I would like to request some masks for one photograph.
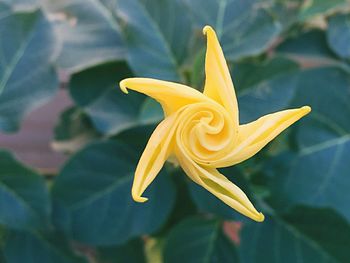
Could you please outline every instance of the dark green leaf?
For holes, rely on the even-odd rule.
[[[312,112],[309,117],[303,120],[303,124],[299,130],[297,140],[300,148],[314,147],[318,145],[327,145],[326,141],[331,141],[334,139],[340,139],[350,134],[350,109],[349,105],[350,95],[350,74],[341,69],[334,67],[328,67],[305,71],[300,74],[298,84],[299,88],[296,97],[297,104],[304,105],[309,104],[312,108]]]
[[[144,241],[139,239],[135,239],[130,241],[122,246],[104,247],[98,249],[98,255],[97,257],[99,261],[97,262],[106,263],[146,263],[144,249]]]
[[[12,132],[18,129],[19,123],[23,116],[49,100],[55,93],[58,87],[58,83],[56,73],[52,66],[53,60],[57,51],[57,41],[55,38],[53,29],[48,21],[40,10],[20,13],[15,13],[10,9],[0,3],[0,54],[0,130],[7,132]]]
[[[270,11],[269,9],[269,11],[273,16],[276,19],[281,23],[284,30],[288,30],[292,26],[299,22],[299,16],[300,10],[304,1],[305,0],[274,0]]]
[[[238,99],[240,107],[240,119],[241,123],[246,123],[254,120],[266,114],[288,108],[292,100],[293,100],[297,85],[296,69],[299,67],[289,60],[280,58],[276,58],[265,63],[268,64],[238,64],[237,67],[238,72],[237,81],[239,86],[241,82],[244,88],[238,95]]]
[[[326,37],[325,32],[320,30],[315,29],[310,31],[305,32],[292,38],[287,39],[277,48],[277,52],[286,54],[290,56],[299,57],[303,57],[308,59],[329,60],[335,59],[334,55],[327,45],[327,41]]]
[[[282,170],[276,169],[273,181],[274,196],[278,196],[277,201],[284,207],[288,207],[294,204],[305,204],[318,207],[331,207],[350,221],[350,215],[348,207],[350,200],[348,192],[350,185],[350,180],[348,173],[350,166],[348,161],[350,152],[350,110],[349,106],[350,94],[350,75],[340,69],[334,68],[321,68],[304,72],[300,75],[298,83],[299,89],[295,99],[300,104],[308,104],[314,109],[309,116],[301,121],[296,139],[300,150],[285,164]]]
[[[22,10],[20,11],[31,10],[36,9],[39,5],[39,0],[1,0],[0,2],[2,2],[10,6],[17,11]]]
[[[164,118],[163,110],[161,106],[157,101],[153,99],[148,97],[149,98],[146,98],[142,104],[138,118],[139,123],[143,125],[155,124],[156,123],[160,121]]]
[[[145,100],[145,96],[137,93],[131,92],[127,95],[122,92],[119,87],[119,81],[126,77],[132,76],[124,63],[110,63],[102,66],[94,67],[73,75],[70,85],[71,96],[79,106],[83,108],[86,113],[90,116],[93,123],[97,130],[105,134],[115,134],[132,127],[142,124],[148,124],[156,122],[162,114],[162,110],[159,104],[154,101],[149,100]]]
[[[220,222],[213,220],[209,220],[198,218],[191,218],[182,222],[171,230],[165,244],[164,253],[164,263],[181,262],[185,263],[190,262],[196,262],[201,263],[208,262],[212,263],[217,262],[223,263],[228,262],[233,263],[238,261],[235,247],[231,241],[223,234]]]
[[[74,254],[63,239],[57,236],[45,237],[41,235],[36,233],[24,232],[17,232],[13,231],[8,234],[8,238],[6,242],[4,249],[4,254],[7,263],[77,263],[87,263],[87,260]]]
[[[58,59],[59,66],[70,71],[78,71],[83,69],[110,61],[120,60],[124,59],[125,51],[119,32],[119,25],[109,9],[104,6],[100,1],[90,0],[81,1],[79,0],[63,0],[59,1],[51,0],[44,0],[47,8],[51,14],[50,15],[56,19],[57,30],[63,43],[62,49]]]
[[[192,16],[197,26],[202,27],[206,25],[212,25],[217,33],[224,50],[225,55],[228,60],[237,60],[243,57],[259,54],[266,50],[279,34],[282,28],[279,22],[275,20],[269,12],[263,8],[261,1],[249,0],[240,0],[236,1],[226,0],[221,1],[211,0],[207,1],[195,0],[184,0],[192,13]]]
[[[9,227],[17,229],[25,229],[42,228],[47,226],[49,221],[50,208],[50,202],[48,192],[43,178],[39,175],[25,167],[16,161],[12,155],[4,151],[0,151],[0,223]]]
[[[70,153],[70,152],[74,152],[89,142],[98,137],[98,133],[94,129],[90,120],[82,111],[82,110],[76,107],[71,107],[61,113],[59,120],[55,127],[54,132],[54,140],[51,144],[54,150],[59,151]]]
[[[302,22],[308,19],[313,17],[313,16],[327,13],[337,8],[341,7],[345,5],[347,1],[345,0],[331,0],[333,1],[325,0],[313,0],[311,1],[306,1],[305,0],[304,5],[299,14],[299,18]]]
[[[312,208],[300,207],[295,209],[288,215],[282,218],[276,215],[267,215],[264,223],[257,223],[253,222],[244,224],[241,237],[240,254],[242,262],[247,263],[284,262],[288,263],[301,262],[313,263],[324,262],[336,262],[341,263],[346,262],[350,255],[347,244],[349,244],[350,232],[350,227],[342,218],[329,209],[318,209]]]
[[[6,263],[4,253],[1,247],[0,250],[0,262],[5,263]]]
[[[147,142],[155,128],[155,125],[139,125],[123,131],[112,138],[117,140],[126,142],[136,150],[140,152],[144,150],[145,147]]]
[[[236,90],[241,91],[248,88],[253,88],[258,85],[262,82],[267,82],[270,80],[283,74],[292,72],[298,69],[299,67],[297,63],[287,58],[278,56],[263,61],[253,62],[244,62],[238,63],[233,65],[231,72],[234,82]]]
[[[127,47],[128,56],[127,61],[136,75],[144,77],[150,77],[168,80],[178,81],[182,79],[180,68],[187,56],[187,48],[189,39],[191,32],[191,25],[187,16],[188,14],[182,4],[181,0],[165,0],[161,1],[155,0],[148,0],[144,1],[138,0],[119,0],[116,11],[122,22],[122,29]]]
[[[350,44],[349,46],[350,40],[350,14],[338,14],[340,15],[336,15],[329,18],[329,24],[327,32],[327,39],[330,46],[335,53],[339,56],[343,58],[350,58]]]
[[[205,65],[205,54],[206,51],[203,47],[196,55],[192,66],[191,79],[191,83],[192,87],[198,89],[198,90],[202,90],[204,86],[205,74],[205,69],[204,71]]]
[[[148,202],[141,204],[134,202],[131,197],[131,186],[139,152],[128,145],[118,142],[107,141],[91,145],[76,154],[67,164],[57,178],[53,187],[53,196],[56,204],[55,217],[57,224],[70,236],[77,240],[91,244],[106,245],[119,244],[139,235],[153,233],[163,225],[173,207],[175,196],[174,187],[168,176],[162,172],[152,184],[144,195],[150,198]]]

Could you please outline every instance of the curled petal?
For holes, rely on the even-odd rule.
[[[204,167],[196,163],[190,158],[186,154],[181,148],[176,148],[176,154],[177,158],[180,164],[188,176],[195,182],[203,187],[225,203],[232,208],[236,210],[246,216],[256,221],[260,222],[264,220],[264,215],[256,210],[248,198],[241,189],[231,182],[225,176],[220,173],[214,168]]]
[[[128,93],[127,88],[144,94],[151,97],[156,100],[162,105],[165,115],[168,116],[175,112],[184,106],[190,104],[198,102],[209,101],[210,99],[198,91],[185,85],[180,84],[172,82],[165,81],[146,78],[128,78],[120,81],[120,87],[124,93]]]
[[[238,126],[236,130],[231,117],[221,105],[215,102],[216,103],[198,103],[187,106],[179,116],[180,120],[177,130],[176,143],[178,146],[185,150],[187,154],[192,160],[201,165],[212,167],[212,162],[225,157],[233,149],[236,144],[238,131]]]
[[[146,202],[148,198],[142,197],[142,194],[155,178],[163,166],[165,162],[169,156],[173,147],[172,143],[172,139],[175,129],[175,125],[177,113],[168,117],[161,122],[154,131],[149,140],[136,168],[132,189],[132,196],[135,201],[140,202]]]
[[[207,36],[207,46],[205,68],[206,78],[204,90],[204,94],[209,97],[213,99],[219,103],[226,108],[233,120],[234,124],[238,126],[239,119],[238,112],[238,105],[236,96],[234,88],[227,64],[225,60],[224,55],[216,35],[215,31],[209,26],[205,26],[203,31]]]
[[[241,162],[253,156],[283,131],[291,125],[310,112],[312,110],[308,105],[300,108],[287,110],[282,111],[266,115],[250,123],[239,126],[238,141],[237,145],[233,151],[227,155],[224,159],[220,160],[216,163],[216,167],[224,167],[233,165]]]

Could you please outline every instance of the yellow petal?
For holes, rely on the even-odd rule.
[[[238,141],[237,145],[233,151],[222,160],[216,163],[216,167],[224,167],[233,165],[241,162],[253,156],[283,131],[311,111],[310,106],[306,106],[296,109],[290,109],[266,115],[250,123],[239,126]]]
[[[184,170],[187,175],[195,182],[203,187],[225,203],[232,208],[236,210],[242,214],[256,221],[260,222],[264,220],[264,215],[256,210],[248,198],[242,190],[230,181],[223,175],[213,168],[204,167],[196,163],[190,158],[186,154],[184,151],[177,147],[176,152],[177,158],[181,166]]]
[[[157,127],[154,131],[149,140],[136,168],[132,189],[132,196],[135,201],[140,202],[144,202],[148,199],[142,196],[142,194],[155,178],[163,166],[164,163],[170,155],[172,147],[172,139],[176,126],[174,124],[176,120],[177,114],[174,114],[164,119]]]
[[[158,101],[162,105],[165,115],[168,116],[175,112],[182,107],[188,104],[211,100],[200,92],[196,90],[185,85],[180,84],[172,82],[165,81],[146,78],[128,78],[120,81],[120,86],[123,92],[128,93],[127,88],[144,94],[153,98]]]
[[[237,126],[239,121],[238,116],[238,105],[236,96],[234,88],[227,64],[222,50],[216,35],[215,31],[209,26],[204,26],[203,33],[207,35],[207,46],[205,67],[206,77],[204,92],[205,95],[213,99],[219,103],[226,108],[233,120]]]

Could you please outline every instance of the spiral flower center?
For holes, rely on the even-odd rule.
[[[233,149],[237,136],[237,128],[225,109],[221,105],[206,102],[204,103],[197,103],[186,106],[180,116],[179,125],[177,129],[176,136],[177,146],[182,148],[195,161],[200,164],[208,166],[227,155]]]

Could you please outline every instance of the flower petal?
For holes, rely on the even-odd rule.
[[[135,201],[140,202],[144,202],[148,199],[141,196],[146,189],[152,182],[162,168],[165,162],[171,153],[172,146],[172,138],[176,129],[176,125],[174,125],[176,121],[177,114],[173,114],[162,121],[157,127],[154,131],[149,140],[136,168],[132,189],[132,196]]]
[[[182,107],[188,104],[205,101],[211,100],[205,96],[200,92],[196,90],[185,85],[180,84],[172,82],[146,78],[128,78],[120,81],[120,86],[123,92],[128,93],[127,88],[144,94],[153,98],[158,101],[162,105],[165,115],[168,116],[175,112]]]
[[[237,145],[234,150],[223,159],[214,164],[217,167],[224,167],[233,165],[241,162],[253,156],[283,131],[291,125],[310,112],[312,110],[308,105],[297,109],[290,109],[266,115],[250,123],[239,126],[238,140]]]
[[[234,88],[227,64],[222,50],[219,42],[216,35],[215,31],[209,26],[204,26],[203,33],[207,35],[207,46],[205,67],[206,77],[204,92],[205,95],[213,99],[219,103],[226,108],[226,109],[232,117],[235,124],[238,125],[239,120],[238,111],[238,105],[236,96]]]
[[[181,166],[184,170],[187,175],[195,182],[203,187],[225,203],[232,208],[236,210],[242,214],[256,221],[260,222],[264,220],[264,215],[256,210],[248,198],[242,190],[237,186],[230,181],[223,175],[214,168],[204,167],[194,162],[191,158],[187,156],[185,152],[178,147],[176,150],[176,156]]]

